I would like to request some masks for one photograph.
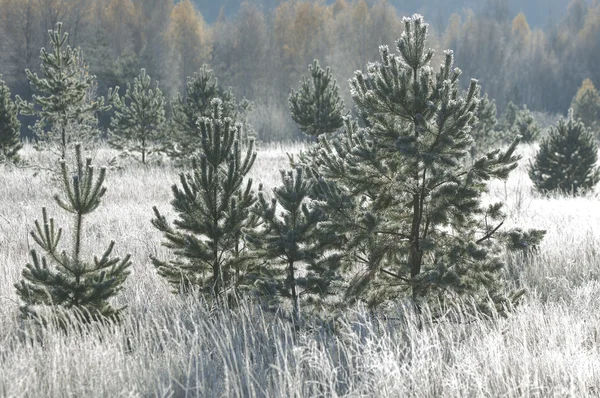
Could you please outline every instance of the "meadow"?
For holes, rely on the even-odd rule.
[[[172,221],[171,185],[177,182],[179,170],[167,164],[145,167],[130,160],[120,160],[122,168],[109,171],[106,183],[108,191],[100,208],[87,218],[83,252],[88,256],[101,253],[112,238],[116,241],[116,255],[132,254],[133,271],[115,304],[128,306],[123,324],[115,328],[99,327],[83,335],[49,328],[33,338],[23,338],[26,329],[19,317],[19,305],[14,286],[34,244],[28,234],[44,206],[66,232],[63,244],[68,243],[70,220],[50,199],[57,190],[48,172],[10,168],[0,170],[0,311],[0,397],[315,397],[319,396],[374,397],[600,397],[600,206],[596,192],[582,197],[561,196],[544,198],[533,193],[526,166],[536,147],[524,145],[518,150],[525,157],[507,182],[491,182],[488,200],[504,200],[508,217],[505,225],[548,230],[538,253],[531,261],[509,256],[505,276],[514,285],[529,290],[522,304],[507,318],[471,318],[456,322],[427,322],[427,312],[421,329],[414,313],[399,302],[394,310],[395,316],[383,319],[357,305],[348,311],[335,334],[317,330],[295,334],[289,324],[247,303],[235,312],[211,313],[198,298],[172,294],[169,285],[157,275],[148,255],[169,258],[169,251],[161,246],[162,235],[149,223],[155,205]],[[262,183],[267,191],[280,183],[279,170],[289,167],[285,152],[297,153],[303,145],[260,147],[252,175],[255,184]],[[21,155],[33,164],[51,164],[52,157],[26,146]],[[95,165],[103,165],[117,153],[102,147],[92,152]]]

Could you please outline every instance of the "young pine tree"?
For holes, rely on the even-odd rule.
[[[499,137],[496,128],[498,123],[496,106],[494,100],[489,100],[487,94],[480,100],[476,114],[477,119],[472,128],[471,134],[474,140],[474,144],[471,149],[471,155],[474,159],[479,154],[488,152],[491,149],[501,146],[503,143],[499,141]]]
[[[219,98],[222,118],[229,118],[235,124],[243,121],[239,112],[239,106],[231,89],[227,91],[222,91],[212,70],[205,65],[192,77],[188,77],[184,95],[179,94],[172,104],[173,113],[172,124],[174,143],[168,150],[170,156],[177,159],[184,159],[189,158],[197,153],[201,146],[202,134],[198,121],[202,117],[213,117],[213,101]],[[247,105],[243,102],[242,106]]]
[[[500,125],[500,129],[507,131],[511,131],[515,124],[519,110],[519,107],[510,100],[501,118]]]
[[[298,91],[292,90],[289,99],[289,105],[291,112],[292,118],[303,133],[309,137],[316,138],[323,134],[335,132],[343,126],[344,104],[339,95],[339,88],[331,73],[330,69],[323,70],[316,59],[309,67],[311,78],[310,80],[303,76]]]
[[[66,131],[66,136],[77,140],[84,148],[100,142],[102,139],[102,132],[99,126],[98,112],[85,112],[80,115],[77,120],[70,123]],[[78,51],[77,58],[74,64],[74,68],[76,72],[75,76],[80,82],[85,82],[90,74],[89,66],[84,59],[82,51]],[[99,100],[98,88],[98,82],[95,78],[87,88],[83,100],[84,107],[90,107]],[[49,138],[48,133],[45,133],[39,125],[35,132],[36,136]],[[111,106],[103,106],[97,111],[109,110]],[[50,134],[57,138],[56,131],[51,131]]]
[[[90,88],[94,83],[95,76],[89,74],[81,75],[81,63],[82,57],[79,49],[73,49],[66,44],[68,37],[68,33],[62,34],[62,23],[57,23],[57,30],[49,32],[51,43],[53,47],[52,53],[47,52],[43,47],[40,54],[42,78],[36,73],[26,70],[27,77],[36,94],[33,95],[33,102],[29,103],[17,97],[17,102],[22,114],[38,116],[40,118],[32,131],[47,131],[47,136],[38,138],[48,140],[58,139],[60,149],[61,159],[65,159],[67,143],[72,139],[77,139],[82,137],[67,137],[70,126],[74,123],[78,123],[98,111],[109,109],[103,105],[105,100],[101,98],[96,101],[86,101]],[[59,137],[53,137],[54,132]]]
[[[16,162],[19,160],[18,151],[22,148],[22,144],[20,140],[20,123],[17,117],[18,113],[17,107],[10,97],[10,90],[2,79],[0,74],[0,163],[9,161]]]
[[[369,127],[361,129],[355,121],[347,119],[345,130],[338,140],[322,140],[315,163],[321,195],[325,198],[326,211],[330,219],[321,227],[343,234],[346,270],[352,274],[346,295],[348,299],[362,299],[373,305],[408,294],[417,305],[427,299],[451,300],[458,296],[472,297],[484,311],[489,297],[499,308],[510,299],[516,300],[523,292],[516,292],[510,297],[505,296],[499,273],[503,266],[497,232],[503,223],[502,203],[484,205],[482,199],[488,181],[493,178],[506,179],[519,160],[515,153],[517,139],[504,151],[496,149],[479,158],[469,166],[465,160],[473,143],[471,133],[479,100],[477,83],[473,79],[465,96],[461,96],[459,82],[460,70],[453,67],[453,54],[448,50],[439,72],[435,74],[429,65],[434,51],[427,48],[427,26],[419,14],[404,20],[405,30],[397,44],[399,54],[391,54],[386,46],[380,47],[381,62],[370,64],[367,73],[357,72],[351,82],[352,96],[360,113],[366,115]]]
[[[139,154],[139,160],[142,164],[146,164],[148,156],[160,150],[165,141],[164,132],[165,115],[163,94],[158,86],[158,81],[152,89],[151,78],[146,73],[145,69],[142,69],[138,77],[134,78],[133,87],[128,83],[124,98],[118,97],[118,87],[113,95],[109,94],[115,111],[114,115],[111,119],[111,126],[114,132],[109,138],[109,144],[116,149],[125,150],[127,154],[134,152]]]
[[[172,226],[154,206],[155,217],[152,221],[153,225],[165,235],[165,246],[174,250],[175,258],[166,262],[152,256],[152,260],[159,273],[178,290],[188,291],[190,287],[195,287],[219,304],[227,303],[248,281],[253,271],[246,262],[243,229],[253,226],[254,219],[249,212],[257,199],[251,189],[252,179],[244,179],[251,169],[256,157],[253,140],[244,152],[240,143],[241,125],[234,125],[231,118],[222,116],[222,102],[218,99],[212,99],[212,117],[203,117],[198,122],[201,138],[199,142],[199,159],[191,172],[180,174],[180,186],[172,186],[174,197],[172,204],[179,217]]]
[[[576,119],[581,119],[585,126],[592,129],[597,135],[600,134],[600,94],[590,79],[585,79],[572,101],[571,106],[573,110],[573,117]]]
[[[543,140],[533,162],[529,166],[529,175],[536,189],[540,192],[545,193],[558,191],[560,192],[577,194],[593,188],[600,178],[600,171],[596,165],[598,157],[596,140],[593,135],[580,119],[575,120],[573,111],[569,111],[568,120],[560,119],[557,126],[552,127],[548,137]]]
[[[57,310],[76,311],[70,315],[83,322],[88,322],[106,319],[119,320],[122,308],[114,308],[109,302],[121,289],[129,273],[130,256],[126,255],[123,259],[111,257],[114,241],[110,243],[100,258],[94,256],[93,261],[85,260],[82,246],[84,217],[94,211],[100,204],[107,189],[103,186],[106,171],[103,167],[99,173],[93,168],[90,157],[83,161],[79,143],[75,148],[76,170],[72,176],[64,160],[61,161],[62,195],[55,195],[54,199],[59,206],[74,217],[72,246],[70,252],[60,249],[62,229],[57,229],[53,219],[48,217],[46,209],[42,208],[42,223],[36,220],[35,230],[31,232],[32,238],[45,254],[40,256],[35,248],[31,250],[31,263],[27,264],[22,273],[23,279],[14,285],[19,296],[24,304],[21,308],[23,315],[35,317],[44,313],[43,308],[50,306]]]
[[[526,106],[523,106],[523,109],[518,112],[512,128],[513,135],[521,135],[521,141],[525,143],[532,143],[538,141],[540,137],[540,129],[531,112]]]
[[[304,178],[302,168],[297,168],[296,171],[281,172],[283,185],[274,189],[274,197],[269,203],[261,189],[258,194],[258,203],[253,210],[262,222],[261,227],[248,231],[248,238],[254,248],[257,257],[269,261],[266,274],[267,276],[263,283],[273,298],[280,296],[291,300],[293,319],[297,325],[300,320],[300,300],[310,305],[318,304],[320,300],[330,294],[330,285],[335,280],[340,257],[336,255],[326,255],[327,250],[335,247],[338,235],[319,229],[320,223],[327,219],[327,215],[317,204],[309,199],[312,188],[312,181]],[[281,216],[277,215],[278,203],[281,207]]]

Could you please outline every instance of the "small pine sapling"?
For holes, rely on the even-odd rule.
[[[86,101],[90,94],[89,90],[94,84],[95,76],[81,73],[82,58],[80,49],[74,49],[66,45],[68,34],[62,32],[62,23],[57,23],[57,30],[49,32],[51,43],[53,47],[52,53],[47,52],[43,47],[40,54],[42,78],[28,69],[26,73],[30,84],[38,94],[34,94],[32,103],[26,102],[17,96],[17,103],[22,114],[36,116],[40,118],[32,130],[36,132],[44,132],[44,136],[37,139],[52,140],[57,138],[60,149],[61,159],[65,159],[67,144],[71,139],[78,139],[82,137],[68,137],[69,126],[74,123],[79,123],[88,118],[96,112],[111,109],[103,105],[105,99],[101,98],[94,101]],[[53,137],[54,132],[59,137]]]
[[[255,104],[244,97],[239,104],[238,120],[237,122],[242,124],[242,133],[241,142],[243,146],[247,147],[252,139],[256,136],[256,132],[250,124],[248,119],[249,115],[255,110]]]
[[[20,140],[20,123],[17,117],[18,111],[16,104],[10,99],[10,90],[2,79],[0,74],[0,163],[9,162],[18,162],[19,158],[18,151],[22,148],[22,144]]]
[[[232,119],[223,117],[222,102],[214,98],[212,104],[213,110],[212,117],[203,117],[198,122],[201,138],[198,150],[200,155],[192,171],[180,175],[181,188],[174,184],[172,188],[174,198],[172,204],[179,217],[172,226],[154,206],[155,217],[151,222],[166,238],[164,245],[174,251],[176,258],[167,262],[152,256],[152,262],[160,274],[179,291],[186,292],[195,287],[219,304],[229,303],[252,276],[253,269],[247,266],[245,255],[245,245],[242,229],[253,226],[254,220],[249,211],[257,199],[251,189],[252,179],[245,180],[256,158],[253,139],[244,152],[240,143],[242,131],[241,124],[234,125]]]
[[[317,138],[323,134],[332,133],[343,127],[343,119],[345,111],[343,100],[339,97],[339,88],[331,73],[330,68],[324,69],[320,66],[318,61],[314,60],[312,65],[309,66],[309,71],[311,76],[310,80],[303,76],[302,77],[298,91],[292,90],[288,100],[292,118],[303,133],[309,137]]]
[[[71,176],[65,161],[60,161],[63,195],[55,195],[54,200],[63,209],[74,216],[73,239],[71,253],[59,249],[63,229],[56,227],[54,220],[48,217],[46,208],[42,208],[42,223],[36,220],[35,229],[31,233],[32,238],[45,254],[40,256],[35,248],[31,250],[31,263],[27,264],[22,273],[23,279],[15,284],[18,295],[24,304],[21,308],[23,315],[36,318],[43,315],[44,309],[50,307],[58,312],[83,322],[108,320],[119,321],[123,308],[115,308],[108,302],[121,290],[129,272],[131,256],[127,255],[122,259],[111,256],[115,241],[110,243],[100,258],[94,257],[93,261],[83,260],[82,246],[84,217],[94,211],[100,204],[107,189],[103,186],[106,171],[103,167],[98,174],[93,166],[89,157],[83,162],[80,144],[75,147],[76,168],[75,174]]]
[[[499,129],[506,131],[511,131],[515,124],[519,110],[519,107],[510,101],[502,115],[501,119],[499,123],[500,124]]]
[[[333,80],[329,68],[323,70],[316,59],[309,68],[312,78],[312,82],[303,76],[300,82],[300,88],[298,92],[292,91],[288,101],[289,109],[293,119],[300,130],[304,132],[307,137],[312,137],[317,141],[319,136],[326,137],[337,143],[336,137],[331,134],[343,128],[348,113],[345,109],[344,103],[339,94],[339,89],[335,80]],[[312,145],[305,151],[300,152],[297,158],[288,154],[290,164],[293,168],[302,167],[309,173],[315,172],[312,162],[317,158],[316,153],[320,150],[318,146]]]
[[[531,111],[525,106],[523,106],[523,109],[518,112],[513,126],[512,131],[513,135],[520,135],[522,143],[532,143],[538,141],[540,137],[540,129]]]
[[[477,120],[473,125],[471,133],[473,137],[474,143],[471,149],[471,155],[474,159],[478,154],[488,152],[490,149],[498,147],[502,144],[498,139],[498,135],[496,129],[498,123],[496,106],[494,100],[490,100],[486,94],[479,102],[476,114]]]
[[[201,146],[202,132],[197,122],[200,118],[213,116],[213,101],[216,99],[220,100],[221,117],[231,119],[234,124],[243,122],[239,109],[249,105],[246,101],[238,104],[231,88],[225,92],[218,86],[218,81],[211,69],[205,64],[197,73],[187,79],[184,95],[178,94],[172,105],[173,115],[171,123],[171,128],[173,133],[172,142],[167,149],[169,156],[176,159],[184,160],[196,155]],[[242,136],[247,135],[247,131],[243,131]]]
[[[561,118],[556,126],[551,127],[548,137],[543,140],[533,162],[529,163],[529,175],[537,191],[544,193],[556,192],[580,194],[593,188],[600,179],[600,171],[597,166],[598,154],[597,145],[593,135],[580,119],[575,120],[572,110],[570,111],[567,121]]]
[[[253,210],[262,222],[258,228],[248,231],[248,239],[254,249],[256,256],[267,261],[266,277],[263,283],[271,298],[278,302],[278,296],[289,299],[292,306],[292,313],[295,324],[299,326],[301,301],[309,305],[316,305],[330,294],[330,285],[336,278],[340,257],[335,254],[326,254],[327,250],[335,246],[338,239],[336,234],[319,229],[321,222],[327,220],[327,216],[316,202],[310,201],[309,196],[312,190],[312,181],[304,178],[302,168],[298,168],[294,171],[281,172],[283,185],[273,189],[274,197],[271,201],[267,200],[263,191],[259,191],[257,205]],[[281,215],[277,216],[278,206],[281,206]]]
[[[101,142],[103,133],[99,127],[98,112],[108,110],[112,107],[108,105],[100,108],[96,111],[85,112],[79,115],[77,119],[69,124],[67,129],[66,136],[80,143],[83,148],[92,148]],[[79,49],[73,68],[76,72],[75,77],[85,83],[90,75],[90,69],[83,56],[83,52]],[[88,107],[98,102],[99,98],[98,90],[98,82],[93,75],[93,79],[87,88],[83,100],[84,107]],[[45,132],[41,129],[42,126],[38,125],[34,127],[36,136],[48,139],[52,137],[56,137],[55,131]],[[104,99],[100,98],[103,102]]]
[[[598,137],[600,133],[600,94],[590,79],[585,79],[573,99],[570,107],[573,109],[573,117],[576,119],[581,119],[585,126],[591,129]]]
[[[149,156],[158,151],[165,142],[164,131],[165,115],[163,94],[158,85],[158,81],[152,89],[151,78],[143,68],[139,75],[135,78],[132,86],[128,83],[125,95],[122,99],[118,94],[118,87],[109,94],[115,112],[111,120],[111,126],[113,130],[109,137],[109,143],[112,147],[122,151],[126,154],[132,155],[143,164],[147,163]],[[139,153],[139,159],[132,154]]]

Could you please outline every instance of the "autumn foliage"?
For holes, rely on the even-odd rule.
[[[341,83],[379,58],[379,45],[393,46],[403,30],[401,17],[417,9],[410,1],[400,6],[388,0],[241,0],[223,3],[221,12],[217,18],[215,2],[194,0],[0,0],[1,73],[12,93],[28,99],[33,94],[22,72],[27,68],[37,73],[39,48],[50,46],[47,33],[61,21],[72,48],[81,48],[92,74],[98,77],[97,95],[105,97],[110,87],[124,87],[136,77],[142,67],[162,85],[166,99],[173,98],[185,88],[186,80],[206,64],[219,76],[221,87],[233,87],[236,97],[251,100],[256,104],[256,117],[262,126],[258,134],[261,139],[298,138],[285,106],[290,87],[294,87],[314,58],[331,67],[332,74]],[[511,101],[520,107],[526,104],[530,110],[565,114],[583,79],[600,82],[600,41],[600,3],[574,0],[560,13],[553,0],[547,3],[554,8],[554,17],[544,25],[540,25],[540,16],[531,13],[531,6],[525,4],[516,16],[507,0],[484,1],[477,9],[464,8],[451,15],[436,13],[433,1],[419,2],[432,26],[429,40],[437,55],[431,62],[440,64],[442,49],[451,48],[464,73],[479,78],[483,91],[496,101],[498,112],[502,112]],[[349,85],[340,83],[340,96],[347,102],[351,99]],[[100,125],[106,128],[110,123],[110,115],[100,115]]]

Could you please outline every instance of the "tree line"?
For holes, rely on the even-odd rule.
[[[403,29],[398,10],[388,1],[340,0],[330,3],[319,1],[282,1],[274,8],[265,8],[254,2],[244,1],[235,15],[227,17],[223,14],[209,25],[191,1],[149,0],[0,0],[0,26],[4,39],[0,45],[0,67],[4,79],[14,94],[29,99],[33,93],[22,71],[39,71],[38,48],[51,46],[47,32],[62,22],[72,48],[81,48],[89,65],[89,73],[97,77],[97,95],[106,96],[109,88],[119,86],[123,89],[142,69],[159,82],[167,99],[173,98],[185,88],[186,78],[207,63],[219,76],[222,87],[232,86],[237,98],[246,98],[256,104],[252,120],[260,140],[295,139],[300,136],[284,105],[289,91],[314,58],[330,66],[335,77],[341,81],[351,78],[355,70],[364,70],[367,64],[378,59],[379,44],[393,45]],[[572,0],[564,16],[543,30],[530,28],[524,13],[512,19],[506,9],[506,1],[488,1],[477,13],[468,9],[452,16],[442,24],[445,28],[430,32],[430,44],[437,52],[432,62],[435,66],[443,61],[441,49],[450,48],[465,74],[478,78],[484,92],[494,99],[502,111],[510,101],[518,105],[526,104],[530,110],[565,114],[574,95],[585,78],[598,85],[600,73],[595,66],[599,63],[600,3],[596,1]],[[341,84],[339,93],[347,103],[352,96],[347,85]],[[100,125],[108,128],[110,115],[100,117]]]

